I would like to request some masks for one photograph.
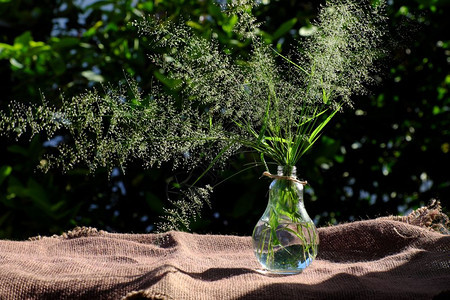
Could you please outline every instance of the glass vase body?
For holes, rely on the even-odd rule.
[[[277,175],[270,185],[269,190],[269,199],[267,207],[264,213],[255,226],[252,237],[254,252],[258,261],[259,261],[263,268],[262,272],[272,274],[296,274],[301,272],[310,265],[317,255],[319,240],[317,229],[307,213],[304,206],[303,195],[303,184],[296,179],[296,171],[295,167],[280,167],[279,165]]]

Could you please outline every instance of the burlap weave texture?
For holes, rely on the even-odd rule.
[[[450,237],[415,226],[391,220],[368,220],[319,229],[320,240],[319,257],[301,275],[269,277],[255,271],[259,266],[254,258],[250,237],[193,234],[178,232],[169,232],[161,243],[161,235],[147,234],[116,234],[85,228],[78,229],[58,237],[47,237],[26,241],[0,241],[0,299],[259,299],[450,299]]]

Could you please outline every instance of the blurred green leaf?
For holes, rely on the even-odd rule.
[[[293,18],[285,22],[273,33],[272,38],[273,41],[279,38],[284,35],[290,30],[294,27],[293,26],[297,23],[297,18]]]
[[[53,59],[50,60],[50,65],[55,73],[56,75],[60,75],[64,73],[66,69],[65,63],[59,54],[55,52],[54,54],[53,52]]]
[[[154,5],[152,1],[147,1],[143,3],[138,3],[138,8],[146,11],[149,12],[153,11]]]
[[[119,27],[118,28],[117,24],[113,23],[108,23],[105,29],[106,32],[111,31],[118,31]]]
[[[43,210],[48,211],[50,210],[49,199],[47,194],[46,191],[42,185],[35,180],[31,178],[29,178],[27,182],[27,184],[26,188],[21,191],[16,191],[16,194],[19,194],[20,192],[34,200],[34,202],[40,206]]]
[[[12,167],[10,166],[5,165],[0,167],[0,186],[6,178],[10,175],[12,171]]]
[[[51,37],[52,48],[55,50],[59,50],[65,48],[72,48],[80,44],[80,40],[79,38],[69,37],[59,38],[53,37],[52,39]]]
[[[26,148],[22,147],[18,145],[12,145],[7,148],[9,152],[13,153],[17,153],[22,155],[26,157],[30,156],[29,155],[29,153]]]
[[[27,31],[25,32],[16,38],[15,37],[14,44],[16,46],[21,46],[22,48],[28,46],[29,44],[32,40],[31,32],[29,31]]]
[[[0,226],[4,227],[3,226],[5,225],[3,225],[8,218],[9,218],[12,213],[11,211],[7,211],[6,213],[1,216],[0,217]]]
[[[237,23],[238,19],[239,18],[235,15],[233,15],[229,18],[228,22],[222,25],[222,29],[227,33],[231,35],[232,32],[235,24]]]
[[[186,24],[191,27],[195,29],[200,30],[200,31],[203,30],[203,26],[196,22],[192,21],[187,21]]]
[[[94,36],[99,28],[103,25],[103,21],[98,21],[82,35],[85,37],[89,37]]]
[[[9,57],[10,53],[14,50],[14,47],[11,45],[4,43],[0,43],[0,59],[1,59]]]
[[[170,88],[173,88],[179,84],[181,82],[178,80],[174,80],[169,78],[157,71],[154,71],[154,76],[165,85]]]
[[[164,206],[160,198],[153,193],[148,191],[146,192],[145,193],[145,200],[150,209],[153,211],[161,213],[163,212],[163,208]]]

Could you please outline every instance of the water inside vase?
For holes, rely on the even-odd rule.
[[[259,239],[254,239],[254,246],[256,257],[263,267],[268,273],[283,274],[295,274],[299,273],[309,266],[317,255],[318,245],[317,233],[313,224],[305,223],[294,223],[281,225],[275,231],[271,230],[270,225],[266,222],[261,221],[256,225],[254,237],[258,235]]]

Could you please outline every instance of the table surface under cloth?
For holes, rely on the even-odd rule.
[[[320,244],[318,258],[302,273],[297,275],[268,277],[255,271],[259,266],[254,257],[250,237],[218,235],[204,235],[176,232],[170,232],[162,235],[150,234],[125,234],[109,233],[91,228],[78,228],[60,236],[40,237],[27,241],[0,241],[0,299],[325,299],[450,299],[450,236],[412,225],[396,221],[379,219],[319,228]]]

